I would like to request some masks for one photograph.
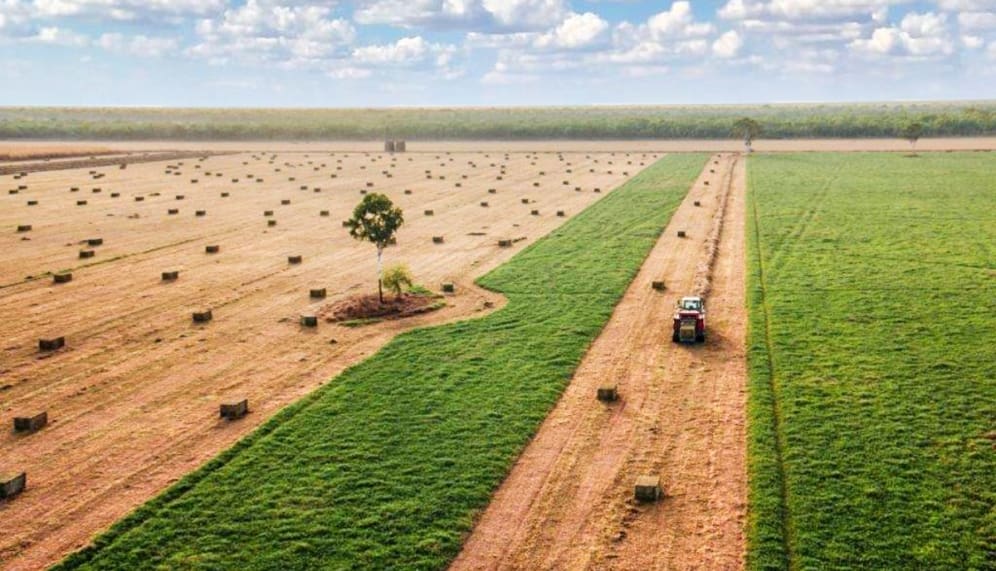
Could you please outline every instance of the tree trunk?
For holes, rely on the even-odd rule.
[[[379,247],[377,249],[377,261],[378,283],[378,287],[379,301],[382,305],[384,302],[382,286],[382,256],[383,248]]]

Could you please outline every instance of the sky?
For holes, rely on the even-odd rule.
[[[706,2],[615,0],[0,0],[0,105],[273,107],[496,106],[618,104],[689,104],[996,99],[996,0],[726,0]]]

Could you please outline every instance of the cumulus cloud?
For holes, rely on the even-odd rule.
[[[712,50],[715,55],[721,58],[731,58],[737,56],[743,46],[743,40],[738,32],[731,30],[722,35],[712,43]]]
[[[99,47],[112,52],[143,57],[161,57],[177,51],[180,43],[174,38],[152,37],[143,35],[127,36],[116,33],[107,33],[100,36],[95,43]]]
[[[270,0],[249,0],[245,5],[226,10],[217,18],[201,19],[195,27],[201,41],[188,51],[192,55],[218,61],[225,61],[230,58],[247,61],[278,61],[293,66],[330,57],[352,44],[357,33],[350,21],[334,16],[332,8],[322,4],[293,4]]]
[[[108,18],[116,20],[130,20],[151,19],[163,16],[177,16],[206,15],[220,11],[227,5],[226,0],[33,0],[32,11],[35,16],[45,18],[79,16],[85,16],[97,18]]]
[[[355,10],[354,17],[357,22],[363,24],[382,24],[410,28],[420,27],[470,30],[488,32],[538,31],[562,22],[571,12],[565,0],[363,0]]]
[[[723,19],[738,20],[753,18],[769,18],[795,20],[834,19],[844,19],[860,16],[867,16],[879,21],[884,20],[891,6],[910,3],[910,0],[730,0],[718,10],[718,16]]]
[[[925,58],[949,55],[954,52],[954,45],[948,30],[946,14],[910,12],[904,17],[899,26],[881,27],[875,29],[870,38],[855,40],[848,45],[856,52],[870,55],[883,56],[887,55]]]
[[[571,49],[585,47],[598,43],[606,38],[610,24],[599,16],[590,12],[582,14],[572,14],[562,23],[554,29],[536,38],[534,45],[541,48],[548,47],[566,48]]]

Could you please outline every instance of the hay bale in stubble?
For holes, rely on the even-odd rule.
[[[288,199],[282,199],[281,201],[281,205],[290,205],[291,203],[292,202]]]
[[[395,142],[392,140],[388,140],[384,142],[384,151],[387,152],[391,153],[395,152]]]
[[[179,213],[179,209],[173,208],[169,209],[168,208],[167,214],[170,215],[175,215]]]
[[[95,251],[93,250],[80,250],[79,253],[78,257],[81,259],[86,259],[91,258],[95,256]]]
[[[185,195],[176,195],[175,198],[175,200],[183,200],[185,199]]]
[[[660,485],[660,477],[656,475],[643,475],[638,478],[636,482],[634,491],[636,500],[640,502],[656,502],[664,495]]]
[[[597,187],[593,189],[594,194],[595,193],[601,193],[601,189]]]
[[[138,196],[134,197],[134,199],[135,202],[141,202],[145,200],[146,199],[142,196]]]
[[[455,285],[452,283],[442,283],[441,288],[443,293],[454,293],[455,291]]]
[[[273,227],[277,225],[277,221],[273,219],[269,219],[271,220],[267,220],[267,223],[268,227]]]
[[[40,351],[50,352],[51,351],[55,351],[65,346],[65,340],[63,336],[60,337],[39,339],[38,345]]]
[[[442,236],[433,236],[431,241],[435,244],[440,244],[444,243],[444,237]]]
[[[162,281],[170,282],[178,279],[179,275],[179,271],[175,270],[171,271],[162,272],[161,277]]]
[[[430,209],[426,209],[428,210],[424,210],[424,215],[427,216],[433,216],[434,214],[434,210]]]
[[[205,246],[205,253],[210,254],[219,253],[220,251],[220,246],[218,245],[209,245]]]
[[[219,195],[223,198],[226,198],[230,196],[230,193],[228,192],[223,192]]]
[[[302,263],[303,259],[303,256],[299,255],[291,255],[293,256],[288,256],[288,263],[291,264],[298,264]]]
[[[502,248],[512,247],[513,243],[514,242],[510,239],[500,239],[498,242],[498,246]]]
[[[531,210],[531,215],[536,216],[540,215],[539,210],[533,209],[535,210]]]
[[[700,201],[694,201],[693,204],[696,207],[702,206],[701,205]]]
[[[38,205],[38,201],[36,200],[30,200],[28,201],[27,202],[27,206],[34,206]]]
[[[90,246],[98,246],[103,245],[103,239],[101,238],[91,238],[86,240],[87,245]]]
[[[63,273],[58,273],[53,275],[53,283],[57,284],[61,284],[71,282],[73,278],[73,273],[65,272]]]
[[[0,499],[9,499],[23,492],[26,486],[26,472],[21,472],[15,475],[6,475],[0,476]]]
[[[201,217],[206,216],[206,211],[204,210],[198,210],[195,212],[195,216],[197,217]]]
[[[32,230],[32,225],[18,225],[16,231],[19,233],[28,232]]]
[[[320,216],[323,217],[329,217],[330,215],[330,211],[328,210],[321,210],[320,212]]]
[[[19,190],[15,189],[10,189],[8,192],[9,195],[15,195],[19,194]]]
[[[607,385],[598,388],[597,391],[596,396],[599,401],[606,402],[615,402],[618,398],[618,391],[616,385]]]
[[[230,421],[239,419],[247,415],[249,411],[247,398],[242,400],[230,403],[224,403],[220,405],[219,412],[220,417]]]
[[[15,432],[32,433],[37,431],[47,425],[47,411],[42,412],[32,416],[22,417],[15,417],[13,420],[13,428]]]
[[[480,204],[481,207],[489,207],[489,203],[486,201],[481,201]]]
[[[118,192],[112,192],[110,195],[111,198],[116,198],[120,196],[120,193]]]
[[[529,204],[530,200],[527,198],[522,198],[521,201],[522,204]]]
[[[408,189],[405,189],[404,192],[405,195],[410,195],[412,194],[412,190]]]
[[[314,315],[300,315],[300,322],[301,326],[306,327],[317,327],[318,323],[318,318]]]
[[[192,319],[194,323],[205,323],[209,322],[213,319],[213,315],[212,310],[208,309],[203,311],[193,312],[192,315]]]
[[[76,201],[76,203],[77,206],[83,206],[87,205],[87,201],[85,200],[80,200]]]
[[[561,210],[557,210],[559,211],[556,211],[556,216],[559,217],[565,217],[565,211]]]
[[[343,220],[341,224],[343,228],[344,227],[349,227],[350,225],[349,221],[347,220]]]
[[[406,140],[394,140],[394,152],[406,152]]]
[[[661,280],[656,280],[658,281],[652,281],[651,285],[652,289],[656,290],[657,291],[663,291],[666,289],[665,282]]]
[[[309,290],[309,297],[315,299],[322,299],[326,298],[327,294],[326,288],[316,288]]]
[[[680,231],[677,231],[677,237],[681,238],[685,238],[687,235],[686,236],[686,231],[682,230],[678,230]]]

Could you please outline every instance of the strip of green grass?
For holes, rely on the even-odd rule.
[[[750,334],[749,468],[750,480],[748,569],[995,569],[996,533],[996,281],[996,155],[958,152],[910,158],[894,154],[811,154],[756,156],[750,160],[749,282]]]
[[[110,529],[89,548],[63,561],[60,569],[438,569],[455,557],[476,516],[560,395],[590,343],[606,323],[614,307],[705,162],[703,154],[666,157],[479,281],[484,286],[507,294],[507,307],[483,319],[415,331],[399,336],[375,355],[295,405],[289,406],[247,438]]]

